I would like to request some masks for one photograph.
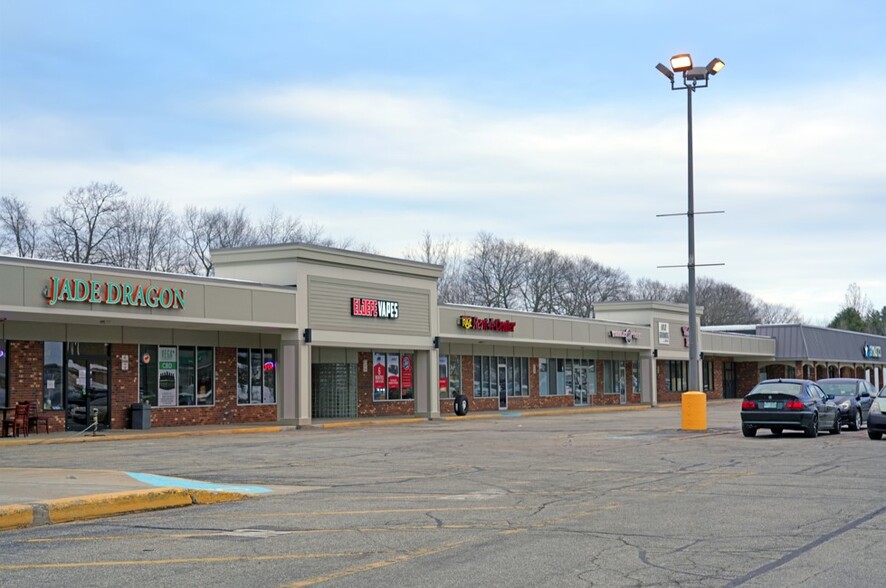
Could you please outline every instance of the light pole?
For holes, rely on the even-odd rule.
[[[696,302],[695,255],[694,202],[693,143],[692,120],[692,95],[697,88],[707,87],[710,76],[716,75],[726,64],[718,58],[714,58],[706,67],[694,67],[690,53],[674,55],[670,60],[670,68],[660,63],[655,68],[670,80],[672,90],[685,90],[687,98],[688,143],[688,265],[689,347],[689,391],[700,391],[699,383],[699,365],[698,332]],[[682,84],[677,86],[675,78],[677,73],[682,74]]]

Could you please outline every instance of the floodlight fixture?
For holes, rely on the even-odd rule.
[[[666,66],[660,63],[656,64],[656,69],[673,82],[674,80],[674,73]]]
[[[722,70],[725,64],[722,60],[718,58],[714,58],[706,67],[707,72],[711,75],[715,75],[721,70]]]
[[[694,81],[698,81],[705,80],[708,75],[708,70],[704,67],[694,67],[684,73],[686,80]]]
[[[679,54],[674,56],[670,59],[671,69],[675,72],[683,72],[692,69],[693,65],[692,59],[690,54],[686,53],[687,54]]]

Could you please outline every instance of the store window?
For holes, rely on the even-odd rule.
[[[665,390],[671,392],[683,392],[688,391],[688,361],[667,361],[665,364]]]
[[[790,379],[796,378],[796,367],[794,366],[786,366],[785,371],[785,377],[788,378],[792,378]]]
[[[237,403],[241,405],[258,404],[276,404],[276,349],[255,349],[237,348],[237,380],[238,384],[237,397]]]
[[[461,376],[462,369],[461,364],[461,356],[456,355],[454,356],[440,356],[439,363],[439,380],[440,398],[453,398],[462,393]]]
[[[46,341],[44,345],[43,376],[43,410],[63,410],[63,381],[64,365],[63,358],[64,346],[62,342]]]
[[[397,353],[373,352],[373,399],[377,401],[394,400],[414,400],[414,355]]]
[[[595,393],[594,360],[575,361],[558,358],[539,358],[539,393],[543,396],[553,396],[571,394],[574,367],[588,369],[587,383],[591,394]],[[568,380],[568,392],[567,389],[567,378]]]
[[[603,362],[604,382],[604,394],[619,394],[624,395],[626,392],[626,366],[625,361],[613,360],[606,360]]]
[[[529,362],[528,358],[474,356],[474,397],[499,397],[499,385],[498,370],[500,366],[505,368],[505,391],[508,396],[529,396]]]
[[[714,391],[714,366],[712,361],[703,361],[703,389],[705,392]]]
[[[189,406],[209,406],[214,404],[214,348],[210,347],[139,345],[139,401],[158,407]]]
[[[4,406],[8,406],[8,346],[6,340],[0,340],[0,405]]]

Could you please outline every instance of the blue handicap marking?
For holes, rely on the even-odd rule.
[[[213,491],[224,491],[254,494],[271,493],[271,489],[259,486],[247,486],[241,485],[219,484],[165,476],[139,473],[125,472],[130,477],[140,482],[157,487],[172,487]]]

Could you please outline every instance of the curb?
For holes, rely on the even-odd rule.
[[[575,414],[587,414],[617,412],[638,411],[648,410],[653,408],[647,405],[620,405],[614,406],[581,407],[581,408],[566,407],[559,409],[548,409],[527,412],[517,411],[486,412],[480,413],[470,414],[462,416],[450,415],[441,416],[441,420],[450,420],[454,421],[465,420],[480,420],[510,418],[521,417],[532,417],[555,416]]]
[[[403,424],[420,423],[428,422],[427,417],[415,417],[411,418],[406,418],[383,420],[348,421],[316,424],[312,425],[313,427],[326,429],[345,428],[352,428],[368,426],[379,426]]]
[[[64,437],[48,439],[0,439],[0,447],[12,446],[52,444],[83,443],[117,441],[144,440],[160,438],[172,438],[196,436],[207,436],[218,435],[276,433],[283,431],[296,430],[296,426],[274,425],[276,426],[247,427],[232,429],[193,430],[185,431],[167,431],[152,433],[116,434],[101,434],[93,436]]]
[[[241,500],[251,495],[227,491],[214,491],[167,487],[163,488],[119,492],[50,500],[24,505],[0,506],[0,531],[85,520],[201,504],[211,504]]]

